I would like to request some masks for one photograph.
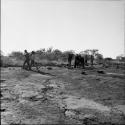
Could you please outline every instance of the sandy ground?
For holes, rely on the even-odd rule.
[[[125,122],[125,70],[113,69],[107,68],[109,69],[96,68],[92,69],[88,67],[86,70],[80,69],[69,69],[62,67],[53,67],[49,68],[45,67],[41,67],[40,72],[32,71],[27,71],[20,68],[9,67],[7,68],[1,68],[1,119],[1,124],[72,124],[95,125],[123,125]],[[96,72],[99,70],[103,70],[105,74]]]

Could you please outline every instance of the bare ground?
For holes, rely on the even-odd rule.
[[[55,67],[48,68],[42,66],[39,72],[33,71],[27,71],[20,68],[14,68],[8,67],[10,68],[1,68],[1,123],[4,124],[73,124],[96,125],[121,125],[125,123],[125,70],[115,69],[103,69],[104,73],[105,74],[97,72],[98,70],[102,70],[102,68],[96,68],[92,69],[87,67],[86,70],[78,69],[71,69]]]

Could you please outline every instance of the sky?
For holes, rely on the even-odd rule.
[[[125,26],[124,25],[125,14],[124,9],[125,5],[123,0],[93,0],[35,0],[1,0],[1,49],[4,54],[8,54],[14,51],[22,51],[22,52],[26,49],[29,51],[52,47],[55,49],[59,49],[62,51],[71,50],[75,50],[76,54],[87,49],[98,49],[101,54],[105,57],[110,57],[114,58],[119,55],[124,53],[124,35],[125,37],[124,30]]]

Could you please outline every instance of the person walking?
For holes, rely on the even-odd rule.
[[[31,69],[30,64],[30,56],[28,52],[26,51],[28,50],[24,50],[25,61],[24,61],[22,69],[23,68],[24,70],[27,63],[27,69],[30,70]]]
[[[68,67],[70,68],[71,67],[71,63],[73,58],[73,54],[71,53],[69,53],[68,58]]]
[[[35,53],[36,52],[32,51],[30,57],[30,66],[32,69],[32,66],[35,66]]]
[[[90,57],[91,62],[91,66],[93,66],[94,58],[94,56],[92,54]]]

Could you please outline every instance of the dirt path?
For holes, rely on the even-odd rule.
[[[26,71],[19,68],[2,68],[1,71],[1,120],[2,124],[86,124],[84,125],[93,124],[99,124],[97,125],[104,124],[124,124],[125,120],[125,91],[124,78],[114,77],[106,75],[100,75],[93,71],[86,71],[86,75],[81,74],[81,70],[77,69],[78,70],[69,70],[71,69],[53,67],[49,70],[43,66],[39,73],[31,71]]]

